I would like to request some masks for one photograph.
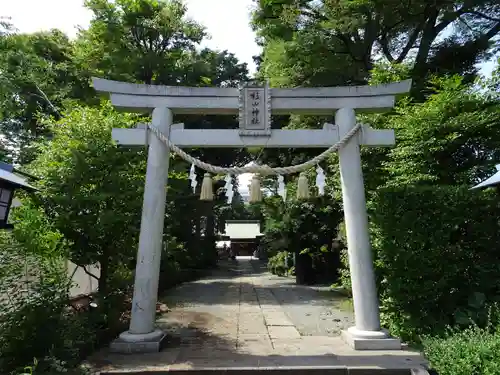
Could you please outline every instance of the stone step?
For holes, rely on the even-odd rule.
[[[386,369],[378,367],[352,367],[340,366],[306,367],[245,367],[241,368],[235,367],[215,367],[184,369],[154,370],[124,371],[100,372],[100,375],[196,375],[208,375],[212,374],[235,375],[256,375],[260,374],[271,375],[429,375],[429,373],[425,368],[405,369]]]

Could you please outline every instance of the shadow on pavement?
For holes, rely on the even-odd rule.
[[[229,375],[228,369],[234,368],[235,374],[246,369],[291,367],[304,370],[295,373],[300,374],[320,373],[325,374],[386,374],[397,375],[410,374],[409,369],[422,367],[426,363],[418,352],[408,351],[398,351],[388,352],[374,351],[356,352],[347,347],[339,338],[304,337],[298,340],[274,340],[270,347],[258,342],[258,338],[245,337],[238,339],[228,336],[217,336],[205,330],[196,328],[196,323],[186,325],[171,325],[163,328],[168,329],[168,335],[162,351],[155,353],[129,354],[113,354],[105,350],[88,359],[88,364],[102,374],[121,374],[173,373],[184,370],[218,369]]]
[[[263,303],[267,305],[293,305],[308,304],[329,305],[347,301],[348,297],[327,287],[296,285],[293,278],[276,276],[268,273],[266,267],[257,260],[244,260],[235,262],[227,261],[221,262],[218,268],[208,276],[196,281],[183,284],[166,292],[159,300],[169,306],[174,306],[194,304],[201,305],[236,305],[240,303]],[[274,298],[267,298],[263,301],[262,296],[271,296]],[[246,280],[251,277],[252,283]]]
[[[339,337],[322,334],[319,329],[309,335],[301,333],[301,327],[308,331],[308,324],[319,327],[326,318],[332,320],[333,316],[319,316],[327,311],[323,308],[310,310],[313,305],[333,306],[335,302],[346,298],[332,292],[324,293],[313,288],[296,286],[292,280],[269,275],[263,266],[258,264],[225,262],[210,277],[187,283],[169,291],[168,297],[161,299],[174,309],[158,318],[158,325],[167,333],[163,349],[157,353],[115,354],[104,349],[87,359],[90,366],[102,374],[162,374],[190,371],[206,372],[210,368],[215,373],[230,375],[257,369],[279,373],[292,371],[296,374],[386,374],[396,375],[410,374],[409,368],[417,368],[426,362],[418,352],[408,351],[353,351]],[[283,314],[282,307],[293,322],[293,327],[279,320],[279,324],[265,324],[263,320],[272,319],[274,314]],[[287,329],[294,331],[295,335],[286,335]],[[277,311],[273,305],[282,305]]]

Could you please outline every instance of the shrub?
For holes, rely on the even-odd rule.
[[[66,268],[68,244],[64,237],[49,221],[42,210],[33,206],[29,199],[24,199],[22,206],[13,210],[11,219],[16,223],[12,233],[0,232],[0,373],[7,373],[31,364],[35,361],[37,371],[48,371],[53,374],[76,364],[87,350],[92,348],[97,339],[96,333],[100,317],[88,313],[78,314],[70,306],[70,291],[71,281]],[[110,300],[102,303],[109,302],[117,308],[115,303]]]
[[[430,364],[431,368],[441,375],[496,375],[500,374],[500,332],[491,332],[487,330],[476,327],[471,327],[461,331],[456,331],[449,332],[444,338],[432,337],[428,337],[423,340],[424,353]]]
[[[68,307],[69,303],[68,290],[70,286],[62,258],[45,259],[32,254],[26,254],[22,246],[7,234],[3,234],[0,238],[2,253],[0,257],[1,264],[0,285],[0,351],[0,373],[7,373],[31,363],[35,357],[38,361],[37,369],[57,371],[58,368],[73,364],[80,359],[78,350],[93,340],[90,322],[84,317],[72,314]]]
[[[292,265],[292,260],[290,256],[291,254],[285,251],[282,251],[273,256],[274,257],[269,258],[267,266],[269,271],[274,274],[280,276],[284,276],[288,275],[288,272]],[[289,257],[288,262],[287,257]]]
[[[346,290],[350,295],[352,288],[350,275],[348,254],[346,243],[347,244],[345,229],[345,222],[341,222],[338,227],[338,245],[340,249],[340,259],[339,280],[338,284]]]
[[[337,201],[327,196],[313,197],[306,201],[288,201],[284,203],[278,198],[274,197],[266,199],[264,208],[265,224],[265,236],[264,240],[272,255],[285,251],[295,255],[297,281],[333,281],[337,279],[340,262],[338,249],[333,249],[332,244],[337,235],[336,229],[342,219],[342,211]],[[286,272],[279,267],[271,266],[270,270],[275,268],[277,272]]]
[[[418,335],[443,332],[446,326],[462,325],[467,326],[472,320],[481,326],[485,324],[487,316],[485,306],[497,300],[500,293],[500,271],[497,245],[500,239],[498,196],[488,192],[470,191],[468,187],[446,187],[424,187],[386,188],[378,191],[373,201],[371,213],[376,270],[381,298],[381,311],[384,322],[392,332],[405,339],[418,340]]]

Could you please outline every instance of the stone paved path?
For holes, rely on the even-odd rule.
[[[381,367],[388,368],[407,368],[416,367],[424,362],[418,353],[410,351],[370,351],[356,352],[345,345],[339,336],[341,330],[353,324],[352,312],[344,308],[349,305],[339,296],[331,292],[311,287],[295,286],[292,280],[269,275],[256,260],[242,259],[237,262],[223,265],[209,277],[179,286],[162,299],[172,310],[158,319],[158,325],[168,332],[168,339],[165,348],[159,353],[124,355],[113,354],[103,350],[88,360],[95,368],[108,371],[128,371],[226,367],[329,366]]]
[[[164,300],[169,307],[183,307],[182,313],[193,309],[197,312],[203,312],[215,317],[220,315],[224,311],[231,311],[231,315],[239,318],[231,321],[232,328],[242,334],[249,333],[263,334],[267,332],[272,336],[276,330],[294,332],[294,336],[338,336],[341,330],[354,324],[352,311],[345,298],[330,291],[319,288],[295,285],[294,279],[290,278],[279,277],[268,273],[264,265],[255,260],[242,258],[236,265],[224,265],[221,270],[209,278],[181,286],[167,296]],[[294,329],[277,328],[273,327],[291,327]]]
[[[281,307],[283,311],[299,332],[301,336],[338,336],[341,330],[345,329],[350,326],[354,325],[354,321],[352,307],[347,299],[331,291],[329,287],[320,287],[296,286],[294,278],[285,278],[273,275],[265,272],[265,267],[254,261],[254,268],[262,272],[260,275],[253,277],[252,281],[257,292],[262,289],[268,290],[272,295],[277,306]]]

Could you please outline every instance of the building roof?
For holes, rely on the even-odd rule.
[[[30,190],[36,190],[36,188],[28,184],[25,179],[13,173],[8,171],[1,168],[0,169],[0,180],[3,180],[9,182],[14,185],[18,187],[23,188]]]
[[[495,166],[497,170],[497,172],[492,176],[478,184],[471,188],[472,189],[483,188],[492,186],[500,184],[500,164],[499,164]]]
[[[260,226],[260,220],[243,219],[241,220],[226,220],[225,223],[236,224],[259,224]]]
[[[239,221],[235,220],[233,221],[227,221],[225,227],[225,235],[232,239],[253,239],[257,237],[262,235],[260,228],[260,222],[252,220],[243,220]]]

